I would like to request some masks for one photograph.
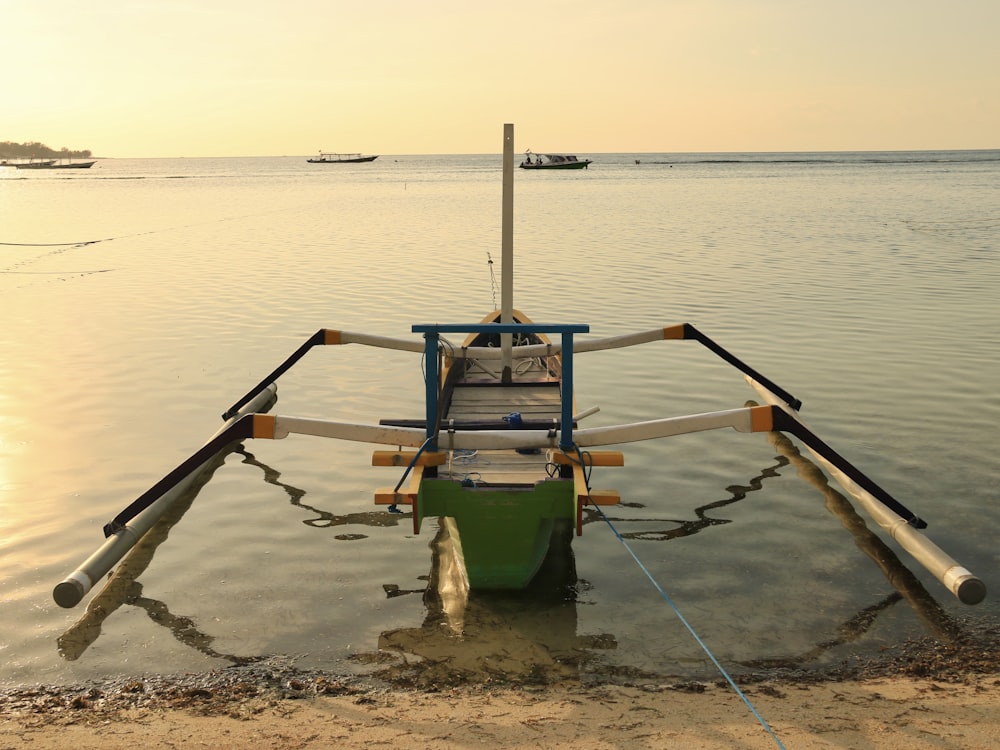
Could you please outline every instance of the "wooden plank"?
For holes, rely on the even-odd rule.
[[[456,387],[453,392],[448,414],[448,418],[463,419],[491,419],[501,418],[513,412],[518,412],[529,418],[549,418],[558,419],[561,415],[561,402],[558,386],[542,385],[540,386],[498,386],[486,388]]]
[[[495,386],[475,388],[458,386],[454,390],[452,396],[452,402],[498,402],[519,403],[543,405],[557,405],[561,403],[559,387],[552,385],[541,384],[529,386]]]
[[[546,469],[548,463],[545,453],[525,454],[503,450],[489,451],[483,450],[469,455],[457,454],[447,468],[439,471],[439,476],[450,477],[460,481],[467,478],[475,484],[498,485],[515,484],[529,486],[550,477]]]
[[[478,404],[482,403],[504,405],[502,404],[532,406],[558,410],[561,403],[558,390],[552,389],[539,390],[526,388],[506,389],[502,387],[492,387],[479,389],[463,388],[455,390],[451,399],[452,404]]]
[[[588,495],[580,497],[580,503],[590,502],[592,504],[603,506],[618,505],[621,501],[620,493],[616,490],[610,489],[591,489]]]
[[[379,505],[412,505],[418,493],[412,493],[407,490],[394,493],[392,487],[384,487],[375,490],[374,499],[374,504]]]
[[[592,489],[588,491],[585,474],[583,468],[578,464],[573,464],[575,485],[577,493],[578,508],[588,503],[599,505],[615,505],[620,503],[620,496],[618,492],[614,490],[599,489]]]
[[[416,455],[416,451],[403,451],[375,450],[372,456],[372,466],[395,467],[403,467],[408,466]],[[419,466],[439,466],[446,463],[448,457],[446,452],[427,452],[421,453],[415,464]]]
[[[501,381],[502,360],[493,360],[469,359],[469,366],[464,373],[460,383],[473,383],[478,384]],[[558,382],[558,377],[553,375],[548,368],[535,359],[528,359],[514,360],[514,381],[535,380],[543,380],[547,382]],[[558,372],[558,368],[555,368],[554,372]]]
[[[380,488],[375,491],[374,503],[378,505],[391,505],[395,504],[412,505],[415,503],[419,492],[419,488],[423,475],[423,467],[418,465],[413,468],[410,473],[410,480],[408,485],[400,488],[399,492],[394,492],[394,488]]]
[[[585,451],[585,461],[587,466],[624,466],[624,454],[620,451]],[[579,463],[579,458],[575,455],[570,455],[563,453],[553,452],[552,458],[552,462],[559,465],[574,465]]]
[[[447,416],[451,418],[465,418],[464,412],[486,412],[504,415],[514,412],[530,413],[536,416],[551,415],[560,415],[560,407],[558,403],[527,399],[512,399],[480,398],[476,399],[461,398],[453,400]]]

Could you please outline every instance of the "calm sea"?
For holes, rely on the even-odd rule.
[[[594,679],[712,676],[711,664],[603,520],[591,515],[561,562],[562,579],[521,595],[481,595],[469,602],[463,634],[449,629],[425,588],[432,573],[434,522],[414,537],[409,519],[373,506],[373,491],[398,481],[396,470],[369,466],[372,447],[304,437],[248,443],[226,458],[169,528],[134,558],[117,594],[93,592],[72,611],[56,606],[50,590],[102,544],[102,525],[202,444],[221,424],[219,414],[321,327],[408,337],[413,323],[478,321],[498,301],[501,246],[501,156],[383,156],[368,165],[318,166],[297,157],[209,159],[105,159],[89,170],[30,173],[0,170],[0,684],[64,683],[121,674],[198,672],[261,657],[282,657],[301,667],[360,674],[418,663],[511,680],[575,674]],[[689,322],[803,400],[803,416],[816,432],[929,523],[928,536],[984,580],[991,593],[978,607],[963,606],[878,529],[820,483],[787,445],[726,430],[625,446],[626,467],[594,470],[593,485],[620,490],[624,503],[607,511],[619,532],[724,665],[736,672],[774,662],[814,670],[909,638],[998,621],[1000,494],[998,365],[1000,361],[1000,151],[784,154],[599,154],[588,171],[515,174],[515,305],[540,322],[589,324],[595,337]],[[757,396],[737,373],[693,342],[666,342],[577,358],[577,408],[600,407],[592,426],[738,407]],[[420,356],[348,346],[317,348],[279,382],[278,414],[358,420],[423,416]]]

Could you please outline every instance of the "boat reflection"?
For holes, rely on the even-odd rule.
[[[376,650],[358,653],[352,658],[361,665],[377,665],[375,675],[397,684],[428,687],[495,681],[542,684],[580,676],[583,670],[597,677],[617,668],[601,666],[600,651],[618,648],[615,634],[579,635],[577,609],[581,595],[590,585],[578,577],[571,541],[575,530],[569,522],[556,526],[547,558],[530,586],[522,591],[471,592],[455,560],[454,541],[448,519],[442,519],[431,545],[432,557],[427,587],[405,591],[391,582],[383,585],[387,598],[420,594],[426,607],[423,622],[417,627],[389,630],[380,634]],[[895,590],[839,626],[836,633],[800,655],[744,662],[748,668],[807,667],[828,650],[862,637],[885,611],[904,600],[936,637],[950,642],[960,634],[956,624],[889,547],[869,529],[849,501],[829,484],[824,473],[779,432],[767,435],[778,454],[774,464],[764,468],[745,485],[729,485],[730,497],[695,508],[691,519],[653,519],[641,521],[658,527],[623,534],[623,538],[665,541],[691,535],[732,520],[719,517],[715,511],[743,500],[789,465],[822,494],[828,510],[839,519],[856,544],[880,569]],[[167,604],[144,596],[139,579],[174,525],[180,521],[224,457],[220,457],[200,482],[190,487],[109,575],[103,589],[93,597],[81,618],[57,639],[59,655],[70,661],[78,659],[99,636],[103,622],[124,604],[144,608],[154,622],[168,629],[177,641],[204,654],[240,665],[264,658],[221,653],[212,647],[213,638],[200,631],[194,618],[171,613]],[[303,503],[306,491],[281,481],[281,472],[261,462],[241,445],[235,448],[245,463],[261,470],[264,481],[282,488],[292,506],[309,514],[302,522],[314,528],[396,526],[410,515],[383,512],[337,514]],[[583,523],[604,522],[598,512],[588,509]],[[339,540],[365,539],[364,533],[337,534]],[[676,665],[649,667],[662,674]]]
[[[141,539],[124,557],[108,576],[105,585],[91,600],[81,618],[57,639],[57,651],[65,660],[72,661],[78,660],[100,635],[104,621],[126,603],[137,603],[141,598],[141,585],[137,580],[150,564],[157,549],[167,538],[173,526],[179,522],[215,471],[224,463],[226,453],[222,453],[213,460],[196,482],[189,485]]]
[[[394,526],[399,524],[401,516],[381,512],[337,514],[307,505],[302,500],[306,491],[281,481],[281,472],[257,460],[241,443],[229,451],[221,453],[205,468],[199,479],[178,495],[177,499],[107,577],[104,587],[92,598],[80,619],[57,638],[57,652],[69,662],[79,659],[100,635],[104,621],[123,605],[128,604],[145,608],[154,622],[168,628],[177,640],[211,656],[218,656],[234,663],[247,663],[261,658],[221,654],[210,649],[211,638],[199,632],[190,618],[171,614],[165,603],[142,596],[142,587],[138,580],[150,564],[157,549],[167,538],[171,530],[184,516],[202,489],[231,452],[243,456],[243,462],[261,470],[265,482],[282,488],[288,496],[291,505],[308,511],[312,516],[302,521],[307,525],[319,528],[342,526]],[[338,541],[351,541],[366,538],[364,534],[335,534]]]
[[[396,629],[380,634],[377,652],[357,654],[356,661],[383,665],[376,674],[390,682],[427,688],[498,680],[522,683],[547,683],[579,676],[583,667],[594,676],[613,677],[617,668],[600,664],[599,650],[618,648],[615,635],[582,636],[577,633],[577,594],[588,585],[577,578],[571,543],[572,530],[565,527],[554,541],[539,577],[524,592],[470,592],[455,570],[452,534],[447,523],[442,523],[432,545],[433,553],[432,572],[426,590],[403,592],[394,586],[386,586],[388,596],[422,593],[427,612],[421,627]],[[694,519],[649,519],[641,522],[671,526],[620,534],[623,538],[663,541],[689,536],[716,525],[732,522],[713,513],[762,489],[767,479],[778,477],[780,468],[791,466],[824,496],[826,507],[852,535],[855,543],[879,568],[895,590],[839,625],[835,632],[804,653],[740,662],[750,669],[808,669],[833,648],[860,640],[875,624],[881,615],[904,600],[934,636],[949,643],[960,637],[960,628],[895,554],[865,523],[848,499],[831,486],[823,472],[778,431],[767,435],[779,455],[745,485],[729,485],[730,497],[693,509]],[[665,664],[632,670],[629,676],[664,674],[676,665]],[[584,523],[603,521],[601,514],[588,508]],[[386,667],[387,652],[398,657]],[[613,519],[635,523],[635,519]]]
[[[779,470],[788,464],[788,459],[780,455],[775,457],[776,463],[772,466],[761,469],[758,475],[749,480],[749,485],[730,485],[725,488],[732,496],[693,509],[694,519],[645,519],[640,523],[649,524],[670,524],[670,528],[625,532],[621,532],[622,539],[631,540],[666,541],[695,534],[709,527],[732,523],[731,519],[712,517],[708,513],[744,500],[750,492],[761,491],[765,479],[780,477]],[[610,516],[606,511],[602,513],[589,506],[584,511],[584,523],[604,523],[604,517],[613,522],[627,522],[632,523],[636,520]],[[623,502],[619,505],[626,507],[643,507],[638,505]]]
[[[442,519],[432,544],[432,566],[428,586],[421,593],[427,611],[421,626],[384,631],[378,639],[378,651],[358,654],[355,662],[385,664],[387,655],[395,655],[393,662],[377,671],[375,676],[393,683],[424,688],[499,681],[527,684],[543,684],[579,676],[582,664],[593,659],[596,650],[618,648],[613,634],[579,635],[577,617],[578,593],[587,585],[578,579],[571,543],[574,530],[571,521],[558,522],[553,532],[549,553],[527,589],[514,591],[470,591],[455,558],[455,541],[450,524]],[[387,594],[398,595],[396,587],[387,587]]]
[[[306,490],[295,487],[280,480],[281,472],[260,461],[242,446],[233,451],[243,457],[242,463],[261,469],[265,483],[279,487],[288,495],[290,504],[309,512],[312,516],[302,520],[303,524],[316,528],[331,528],[339,526],[353,526],[386,527],[398,526],[404,516],[385,512],[380,510],[358,513],[337,514],[306,504],[302,500],[307,494]],[[334,535],[338,541],[352,541],[368,538],[365,534],[354,533]]]
[[[798,471],[800,477],[823,495],[826,507],[852,535],[855,545],[876,564],[896,591],[886,599],[893,601],[905,600],[934,637],[947,641],[954,641],[959,636],[959,627],[928,591],[910,569],[904,565],[894,551],[883,542],[880,537],[870,530],[849,500],[829,483],[825,473],[813,462],[801,453],[792,441],[780,432],[767,433],[768,442]]]

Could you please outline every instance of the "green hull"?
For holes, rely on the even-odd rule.
[[[417,530],[425,517],[436,516],[453,518],[458,534],[457,545],[464,562],[471,589],[521,589],[527,586],[538,571],[548,552],[556,519],[569,519],[575,524],[577,511],[573,480],[556,479],[540,482],[532,487],[499,489],[464,487],[458,482],[447,479],[426,479],[421,482],[418,499],[414,510]]]

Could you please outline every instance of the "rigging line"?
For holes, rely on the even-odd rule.
[[[327,205],[328,201],[319,201],[292,207],[275,209],[259,214],[249,214],[229,216],[215,219],[209,221],[186,224],[176,225],[158,229],[153,229],[115,236],[76,242],[42,243],[22,243],[0,242],[0,246],[9,247],[62,247],[66,246],[81,247],[98,243],[162,233],[225,222],[234,221],[307,208],[314,206]]]
[[[494,263],[490,253],[487,251],[488,265],[490,276],[490,278],[493,308],[498,310],[497,301],[497,295],[498,287],[494,270]]]
[[[725,679],[744,703],[762,726],[774,740],[777,746],[785,750],[785,747],[774,731],[765,720],[714,655],[706,644],[683,615],[677,606],[666,592],[655,579],[605,514],[601,506],[591,500],[591,502],[617,538],[663,598],[672,608],[680,620]]]
[[[45,243],[22,243],[0,242],[0,246],[15,247],[65,247],[67,246],[80,247],[101,242],[110,241],[116,238],[104,238],[92,240],[73,242]]]
[[[393,494],[396,494],[426,448],[437,438],[441,425],[443,404],[439,398],[438,403],[438,411],[436,417],[433,434],[427,437],[413,457],[393,490]],[[447,349],[449,353],[454,353],[454,345],[446,339],[439,337],[439,352]],[[421,367],[425,384],[427,376],[425,359],[428,353],[425,349],[421,359]],[[387,509],[388,513],[401,513],[396,503],[392,503]],[[435,356],[439,356],[436,351]]]
[[[19,275],[45,276],[60,275],[70,275],[74,274],[81,275],[109,272],[114,269],[78,270],[54,271],[13,271],[5,269],[0,269],[0,274]]]
[[[419,459],[421,455],[427,447],[433,440],[435,436],[431,436],[426,439],[415,454],[409,463],[400,479],[394,488],[393,493],[397,493],[410,472]],[[394,508],[397,504],[393,503],[392,507]]]

